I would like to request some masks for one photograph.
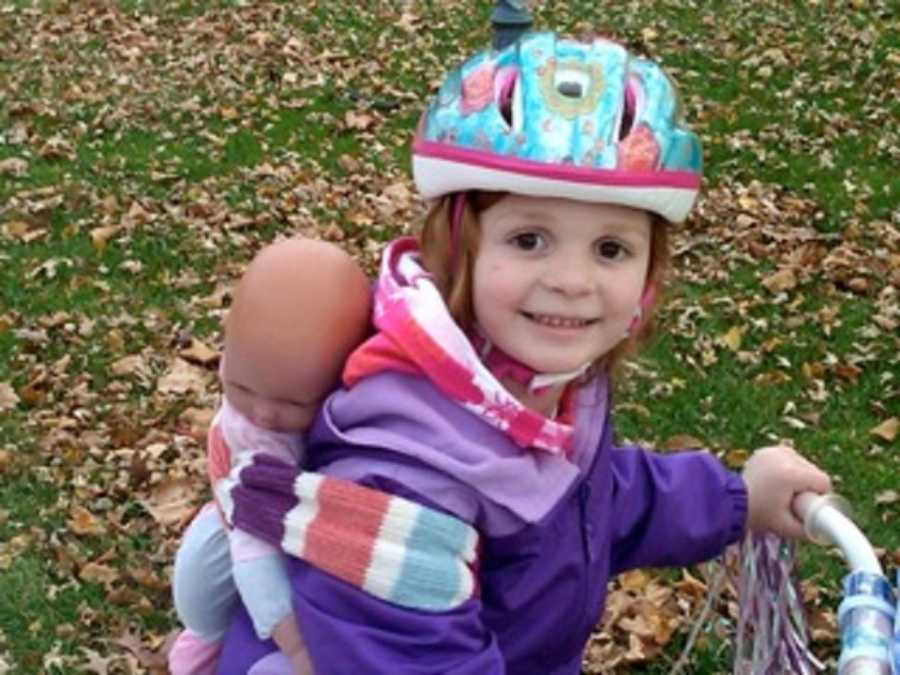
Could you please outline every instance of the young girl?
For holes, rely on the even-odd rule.
[[[797,492],[830,490],[830,478],[786,446],[759,449],[738,476],[705,451],[664,454],[614,445],[610,408],[610,375],[619,356],[644,329],[666,269],[668,228],[686,217],[700,188],[701,156],[698,138],[681,123],[674,86],[658,66],[605,39],[581,44],[542,33],[526,35],[506,50],[481,52],[450,73],[419,125],[413,149],[414,180],[431,207],[420,237],[398,239],[386,249],[376,290],[374,321],[377,331],[347,362],[343,387],[327,399],[311,432],[310,471],[326,483],[352,482],[367,500],[380,493],[389,505],[363,525],[349,516],[337,525],[398,536],[415,555],[375,543],[359,563],[357,577],[311,551],[310,538],[336,523],[308,511],[310,476],[273,461],[241,469],[236,524],[289,549],[294,608],[317,674],[577,675],[586,641],[602,614],[609,577],[636,567],[692,564],[715,556],[750,528],[803,537],[790,505]],[[220,673],[278,672],[280,659],[254,637],[245,613],[239,613],[226,640]],[[425,552],[438,552],[457,593],[449,594],[442,575],[408,593],[396,590],[418,580],[408,569]],[[437,514],[476,532],[477,544],[449,544],[434,527],[423,533],[417,525]]]
[[[364,340],[370,316],[370,286],[360,267],[337,246],[298,237],[268,246],[254,259],[238,285],[226,323],[224,354],[220,370],[223,398],[208,435],[208,468],[217,507],[202,510],[186,533],[176,559],[173,587],[176,610],[185,626],[168,656],[172,675],[198,675],[215,672],[223,636],[238,595],[251,614],[256,635],[272,639],[289,662],[295,675],[313,674],[294,616],[281,550],[241,530],[225,531],[219,511],[231,511],[227,477],[232,468],[260,455],[277,458],[291,466],[300,466],[304,449],[301,435],[309,427],[323,398],[334,389],[348,354]]]

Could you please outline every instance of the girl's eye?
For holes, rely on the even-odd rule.
[[[544,240],[542,236],[535,232],[525,232],[516,235],[511,238],[511,243],[521,250],[526,251],[536,251],[544,245]]]
[[[620,260],[628,254],[628,250],[619,242],[612,240],[604,240],[596,244],[596,250],[599,257],[608,260]]]

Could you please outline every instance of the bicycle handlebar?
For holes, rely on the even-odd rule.
[[[883,576],[884,572],[871,544],[849,517],[850,509],[846,500],[834,494],[822,495],[808,492],[797,496],[793,504],[794,511],[804,522],[806,532],[810,539],[819,544],[833,544],[841,550],[851,571],[863,571]]]
[[[803,519],[807,535],[816,543],[836,545],[842,552],[851,571],[844,579],[844,598],[839,608],[838,619],[841,635],[841,653],[838,665],[838,675],[900,675],[900,645],[895,630],[896,601],[895,594],[884,574],[873,547],[848,516],[849,508],[845,500],[835,495],[820,495],[805,492],[793,499],[794,512]]]

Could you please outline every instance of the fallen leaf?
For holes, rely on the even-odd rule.
[[[0,412],[11,410],[16,407],[20,401],[20,399],[16,392],[10,384],[4,382],[0,382]]]
[[[24,159],[12,157],[4,160],[0,160],[0,175],[11,175],[17,177],[22,177],[27,174],[29,166],[28,162]]]
[[[167,479],[155,486],[148,498],[139,501],[159,524],[169,526],[185,521],[196,509],[196,500],[200,493],[194,482],[186,478]]]
[[[115,569],[106,565],[90,562],[83,566],[79,572],[79,578],[84,581],[98,583],[106,585],[118,580],[120,576],[119,572]]]
[[[159,380],[157,384],[157,392],[164,394],[182,395],[189,392],[202,393],[210,384],[212,379],[208,371],[193,365],[182,359],[176,358],[168,370]]]
[[[81,506],[74,506],[70,512],[70,518],[67,523],[71,531],[78,535],[100,535],[105,533],[106,529],[102,522],[95,517],[90,511]]]
[[[737,352],[741,346],[743,336],[746,330],[746,327],[733,326],[726,334],[720,337],[720,341],[729,349],[733,352]]]
[[[642,570],[636,569],[625,573],[619,576],[619,584],[623,589],[631,591],[639,591],[644,589],[651,580],[651,576]]]
[[[891,442],[897,437],[898,429],[900,429],[900,420],[895,417],[891,417],[870,430],[870,434],[875,435],[889,442]]]
[[[680,434],[669,438],[663,444],[663,448],[667,450],[678,450],[703,448],[707,445],[702,441],[690,435],[684,434]]]
[[[106,226],[92,229],[90,233],[91,240],[94,247],[98,252],[102,252],[106,247],[108,241],[118,234],[123,228],[120,226]]]
[[[900,501],[900,492],[890,489],[877,494],[875,498],[875,503],[878,505],[890,505]]]
[[[363,113],[358,113],[352,110],[346,112],[344,120],[347,127],[351,129],[362,130],[368,129],[374,122],[374,118],[370,115]]]
[[[793,289],[797,284],[797,278],[792,268],[784,268],[763,279],[761,283],[772,293],[777,293]]]
[[[219,351],[212,349],[196,338],[191,338],[191,342],[190,346],[177,352],[180,356],[191,362],[197,363],[204,366],[209,366],[217,363],[221,356]]]
[[[79,664],[80,669],[84,672],[96,673],[98,675],[109,675],[111,664],[118,660],[118,656],[105,657],[90,648],[82,647],[81,650],[87,660],[85,663]]]
[[[144,357],[139,354],[134,354],[119,359],[111,364],[110,369],[113,374],[117,376],[125,376],[135,374],[143,375],[150,371]]]

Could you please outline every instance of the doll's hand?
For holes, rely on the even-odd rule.
[[[298,626],[294,614],[290,614],[279,622],[272,634],[273,640],[290,663],[292,675],[314,675],[313,669],[305,643]]]
[[[788,446],[776,446],[757,449],[747,462],[742,473],[748,492],[748,529],[755,531],[769,531],[784,537],[798,539],[806,539],[802,521],[797,518],[792,509],[792,501],[797,494],[808,491],[825,494],[831,490],[831,481],[828,475]]]

